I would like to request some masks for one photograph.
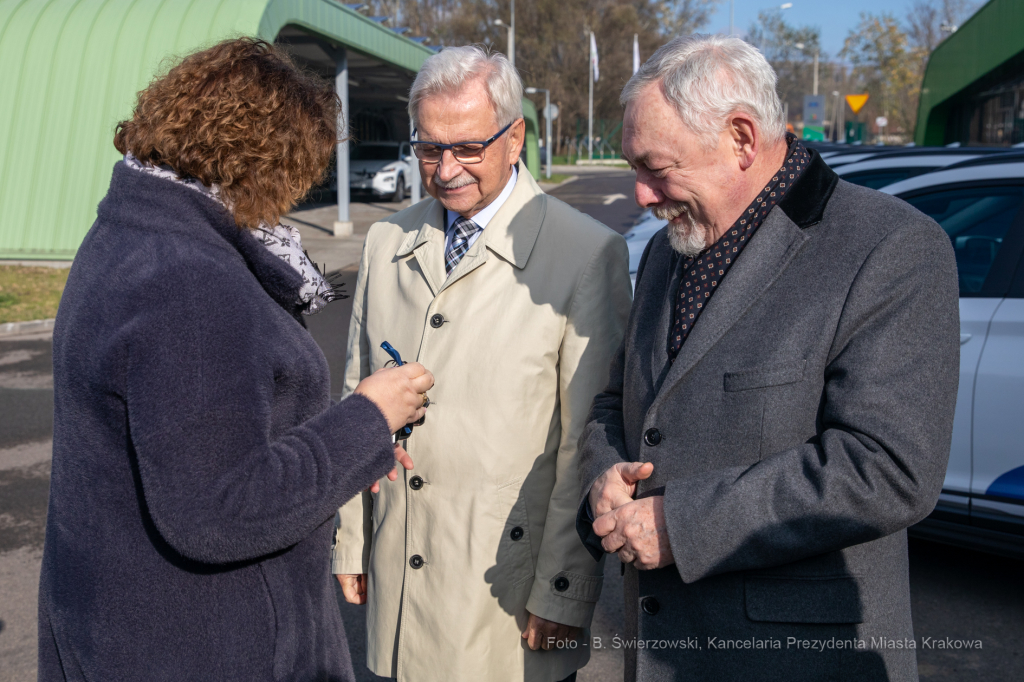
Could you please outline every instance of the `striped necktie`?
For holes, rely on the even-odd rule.
[[[450,275],[461,259],[468,250],[470,245],[470,238],[482,229],[470,219],[461,216],[453,222],[454,233],[445,255],[445,259],[446,275]]]

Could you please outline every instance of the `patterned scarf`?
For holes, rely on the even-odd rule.
[[[302,276],[303,284],[299,291],[297,302],[305,316],[319,313],[330,301],[347,298],[338,286],[322,273],[302,248],[300,232],[294,227],[280,224],[273,227],[263,223],[256,229],[248,232],[273,254],[291,266]],[[183,178],[171,169],[141,162],[129,152],[125,156],[125,162],[128,167],[152,176],[165,179],[198,192],[228,208],[227,203],[220,197],[220,188],[215,185],[208,187],[195,178]]]
[[[677,266],[681,272],[680,283],[675,298],[672,326],[670,330],[667,350],[670,360],[674,362],[694,325],[720,283],[753,235],[769,213],[782,199],[807,168],[810,158],[807,148],[791,134],[786,134],[788,149],[784,163],[737,221],[716,243],[694,258],[681,257]]]

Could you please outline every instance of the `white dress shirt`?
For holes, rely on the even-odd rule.
[[[481,229],[471,236],[469,240],[469,248],[473,245],[482,233],[488,223],[494,216],[512,193],[517,180],[517,168],[513,166],[512,173],[506,185],[498,197],[470,219]],[[459,214],[454,212],[445,210],[446,227],[445,246],[444,253],[447,253],[454,235],[453,224],[459,218]]]

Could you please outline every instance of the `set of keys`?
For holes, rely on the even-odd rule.
[[[402,440],[403,448],[405,447],[405,442],[411,435],[414,426],[419,426],[424,423],[425,417],[411,424],[406,425],[393,434],[391,442],[396,443]],[[380,346],[392,359],[396,366],[401,366],[406,364],[402,359],[398,351],[388,342],[384,341]],[[424,407],[429,406],[429,398],[425,398],[424,403]]]

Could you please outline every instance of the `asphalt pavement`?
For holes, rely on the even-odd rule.
[[[49,484],[53,393],[50,337],[46,335],[0,338],[0,682],[27,682],[36,678],[36,601]],[[910,569],[915,637],[936,641],[981,640],[981,649],[919,648],[918,653],[920,677],[927,682],[1024,679],[1024,562],[922,541],[910,541]],[[639,212],[632,199],[632,173],[619,170],[581,170],[577,179],[552,189],[551,193],[623,233]],[[330,305],[325,312],[309,319],[309,329],[327,356],[335,389],[340,386],[351,303],[350,299]],[[623,633],[622,589],[618,561],[606,561],[605,584],[591,633],[606,642]],[[364,608],[344,603],[338,596],[359,681],[378,680],[360,663],[365,660]],[[579,682],[613,682],[622,679],[622,652],[607,648],[593,651],[591,663],[579,673]],[[349,293],[355,288],[356,262],[340,268]],[[359,253],[347,246],[340,253]]]

